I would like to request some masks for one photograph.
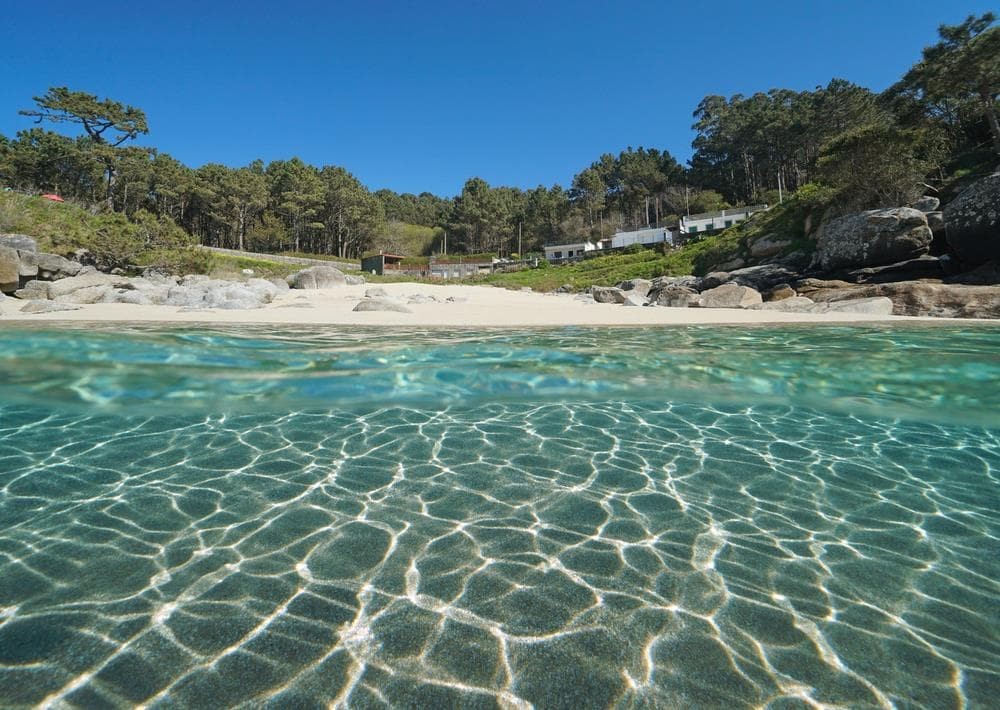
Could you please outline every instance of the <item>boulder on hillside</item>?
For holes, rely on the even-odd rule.
[[[599,303],[609,303],[622,304],[625,300],[625,293],[619,288],[615,287],[591,286],[591,293],[593,300]]]
[[[306,289],[310,290],[330,288],[347,285],[347,280],[343,272],[333,267],[327,266],[312,266],[297,272],[288,277],[289,286],[294,289]]]
[[[734,283],[728,283],[702,292],[700,296],[700,306],[706,308],[748,308],[763,302],[761,294],[752,288]]]
[[[31,236],[20,234],[5,233],[0,235],[0,246],[7,247],[20,252],[37,252],[37,243]]]
[[[974,267],[992,260],[1000,260],[1000,171],[975,182],[964,190],[943,209],[946,238],[952,251],[960,261],[968,267]]]
[[[900,262],[927,253],[933,237],[924,213],[910,207],[899,207],[864,211],[834,219],[822,225],[818,233],[815,260],[823,270],[864,267]]]
[[[362,285],[366,284],[366,280],[363,276],[350,274],[345,275],[346,285]]]
[[[11,293],[18,289],[20,277],[20,260],[18,255],[18,251],[13,248],[0,245],[0,292]]]

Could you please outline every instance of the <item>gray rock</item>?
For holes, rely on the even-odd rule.
[[[245,284],[245,288],[256,295],[264,304],[272,302],[279,292],[277,287],[269,281],[258,278],[251,278]]]
[[[929,213],[937,211],[940,206],[940,199],[933,196],[923,196],[911,204],[910,206],[915,209],[925,213]]]
[[[818,302],[829,302],[883,296],[891,299],[895,306],[894,312],[899,315],[972,318],[1000,318],[1000,285],[986,285],[944,284],[927,282],[903,282],[895,283],[856,285],[844,284],[845,288],[828,288],[815,291],[809,295]]]
[[[20,260],[17,249],[5,246],[0,246],[0,292],[4,292],[11,293],[18,289],[20,276]]]
[[[968,267],[974,267],[989,261],[1000,259],[1000,171],[974,182],[949,203],[943,210],[947,243],[958,259]]]
[[[109,284],[100,284],[76,289],[71,292],[59,295],[53,298],[53,301],[61,303],[78,304],[90,304],[103,302],[109,294],[113,294],[113,290]]]
[[[352,275],[345,274],[346,285],[363,285],[367,283],[365,278],[362,276],[350,274]]]
[[[618,283],[618,288],[628,293],[634,293],[644,297],[644,296],[648,295],[652,287],[652,281],[646,279],[637,278],[628,280]]]
[[[51,282],[48,288],[49,299],[58,300],[62,297],[81,289],[90,287],[112,285],[114,279],[107,275],[100,273],[92,273],[88,274],[69,277]]]
[[[645,296],[640,294],[637,292],[627,292],[623,305],[628,307],[645,306],[647,301]]]
[[[743,268],[729,272],[726,282],[730,282],[749,287],[759,291],[765,290],[782,283],[786,283],[798,277],[798,272],[776,262]]]
[[[573,288],[570,284],[564,284],[553,291],[555,293],[571,293],[575,290]]]
[[[867,297],[869,298],[852,299],[813,304],[811,312],[822,313],[853,313],[884,316],[893,314],[894,302],[886,297]]]
[[[288,283],[292,289],[324,289],[347,285],[346,276],[338,269],[328,266],[313,266],[295,273],[288,278]]]
[[[189,286],[195,284],[202,284],[212,280],[207,275],[199,274],[189,274],[179,278],[178,284],[184,286]]]
[[[20,252],[37,252],[37,242],[32,237],[22,234],[5,233],[0,235],[0,246],[10,248]]]
[[[936,234],[945,230],[944,212],[939,211],[926,213],[929,228]]]
[[[389,296],[389,295],[385,288],[380,286],[376,286],[365,290],[365,298],[385,298]]]
[[[402,303],[388,299],[366,299],[361,301],[354,307],[353,311],[358,312],[366,312],[383,311],[405,313],[412,313],[412,310]]]
[[[468,297],[458,297],[452,296],[446,298],[444,302],[453,303],[464,303],[468,301]]]
[[[161,305],[165,302],[165,298],[159,304],[155,304],[151,298],[148,291],[144,290],[130,290],[117,292],[116,303],[140,305]]]
[[[925,279],[940,279],[946,276],[939,257],[925,255],[917,258],[893,264],[853,270],[844,275],[845,280],[858,283],[895,282]]]
[[[685,308],[698,303],[699,299],[698,292],[691,288],[677,285],[679,286],[668,286],[651,292],[649,302],[654,305],[666,307]]]
[[[625,300],[625,293],[619,288],[615,287],[591,286],[591,295],[593,300],[599,303],[609,303],[622,304]]]
[[[712,289],[730,281],[730,274],[726,271],[713,271],[701,278],[696,290],[702,291]]]
[[[759,258],[772,256],[776,255],[792,244],[791,239],[783,239],[775,234],[771,233],[760,237],[750,244],[750,252],[751,256]]]
[[[24,287],[14,292],[15,297],[26,300],[49,300],[49,282],[45,282],[37,280],[27,281]]]
[[[795,296],[787,298],[763,303],[755,308],[766,311],[791,312],[810,312],[815,302],[808,298],[799,296]]]
[[[765,302],[776,302],[797,297],[796,292],[791,286],[786,283],[782,283],[775,286],[762,294]]]
[[[278,292],[286,292],[290,290],[290,287],[288,283],[285,279],[277,278],[268,279],[270,283],[275,286]]]
[[[752,288],[734,283],[728,283],[702,292],[700,296],[700,306],[706,308],[748,308],[756,304],[762,303],[762,297],[760,293]]]
[[[667,287],[682,287],[692,289],[698,291],[702,279],[698,277],[690,275],[682,276],[662,276],[654,278],[651,283],[650,295],[655,290]]]
[[[817,236],[816,262],[825,270],[856,267],[866,267],[899,262],[927,253],[933,237],[924,213],[912,208],[899,207],[871,210],[834,219],[822,225]]]
[[[35,276],[43,280],[57,280],[78,275],[83,267],[79,262],[69,260],[59,255],[28,251],[20,252],[21,262],[21,276]]]
[[[729,271],[742,268],[746,266],[746,261],[740,257],[735,257],[727,261],[717,264],[713,269],[713,271]]]
[[[63,303],[58,303],[49,301],[33,300],[28,302],[19,310],[23,314],[29,314],[46,313],[64,311],[80,310],[80,306]]]

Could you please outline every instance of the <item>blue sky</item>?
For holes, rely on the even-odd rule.
[[[146,111],[152,130],[146,142],[193,166],[215,161],[233,165],[298,156],[309,163],[343,165],[371,188],[454,195],[471,175],[504,185],[568,184],[574,174],[604,153],[640,146],[667,149],[683,162],[690,156],[692,111],[705,94],[751,93],[776,87],[810,89],[838,76],[880,91],[894,82],[936,38],[936,28],[994,8],[974,0],[951,3],[924,0],[684,2],[520,2],[338,2],[185,0],[94,4],[48,0],[44,3],[12,2],[5,7],[0,32],[0,132],[11,136],[31,123],[16,113],[52,85],[64,85],[135,105]]]

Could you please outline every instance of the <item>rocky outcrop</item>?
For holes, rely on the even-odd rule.
[[[852,270],[844,274],[845,280],[858,283],[892,282],[927,279],[942,279],[945,275],[941,260],[937,257],[926,255],[918,258],[892,264]]]
[[[740,269],[729,272],[723,283],[735,283],[752,288],[759,291],[764,291],[782,283],[786,283],[798,277],[798,272],[781,264],[770,263]]]
[[[647,304],[647,300],[645,296],[637,292],[626,292],[626,296],[623,306],[638,307],[644,306]]]
[[[986,285],[947,284],[928,282],[905,282],[857,285],[840,282],[825,282],[838,287],[817,289],[808,293],[809,297],[818,302],[830,303],[852,299],[882,297],[889,298],[893,304],[893,314],[898,315],[923,316],[953,318],[1000,318],[1000,286]]]
[[[622,304],[625,300],[625,293],[622,289],[615,287],[591,286],[591,294],[594,300],[599,303],[613,303]]]
[[[32,314],[79,310],[80,306],[68,304],[45,301],[36,301],[27,302],[19,311],[23,314]]]
[[[900,207],[895,208],[871,210],[834,219],[822,225],[817,236],[817,248],[814,260],[824,270],[873,266],[903,261],[927,253],[933,237],[924,213],[912,208]]]
[[[387,312],[412,313],[412,310],[400,302],[385,298],[375,298],[371,299],[364,299],[357,304],[352,310],[356,312]]]
[[[959,260],[970,268],[992,260],[1000,260],[1000,172],[976,181],[945,206],[943,212],[946,236],[949,247]]]
[[[327,266],[313,266],[299,271],[288,277],[289,286],[294,289],[306,289],[310,290],[332,288],[347,285],[347,280],[343,272],[333,267]]]
[[[762,303],[762,297],[760,293],[752,288],[733,283],[727,283],[720,286],[701,292],[699,300],[701,307],[708,308],[747,308]]]
[[[658,306],[683,308],[698,304],[699,300],[699,296],[697,291],[688,287],[678,285],[676,286],[668,286],[658,289],[649,296],[649,304]]]
[[[45,280],[57,280],[74,276],[80,273],[83,265],[78,262],[70,260],[58,255],[26,251],[20,251],[20,276],[32,276]]]

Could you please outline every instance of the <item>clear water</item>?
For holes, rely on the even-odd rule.
[[[6,324],[0,332],[0,706],[199,707],[635,707],[997,707],[1000,676],[1000,327],[564,329],[514,332],[177,330],[139,328],[47,330]]]

